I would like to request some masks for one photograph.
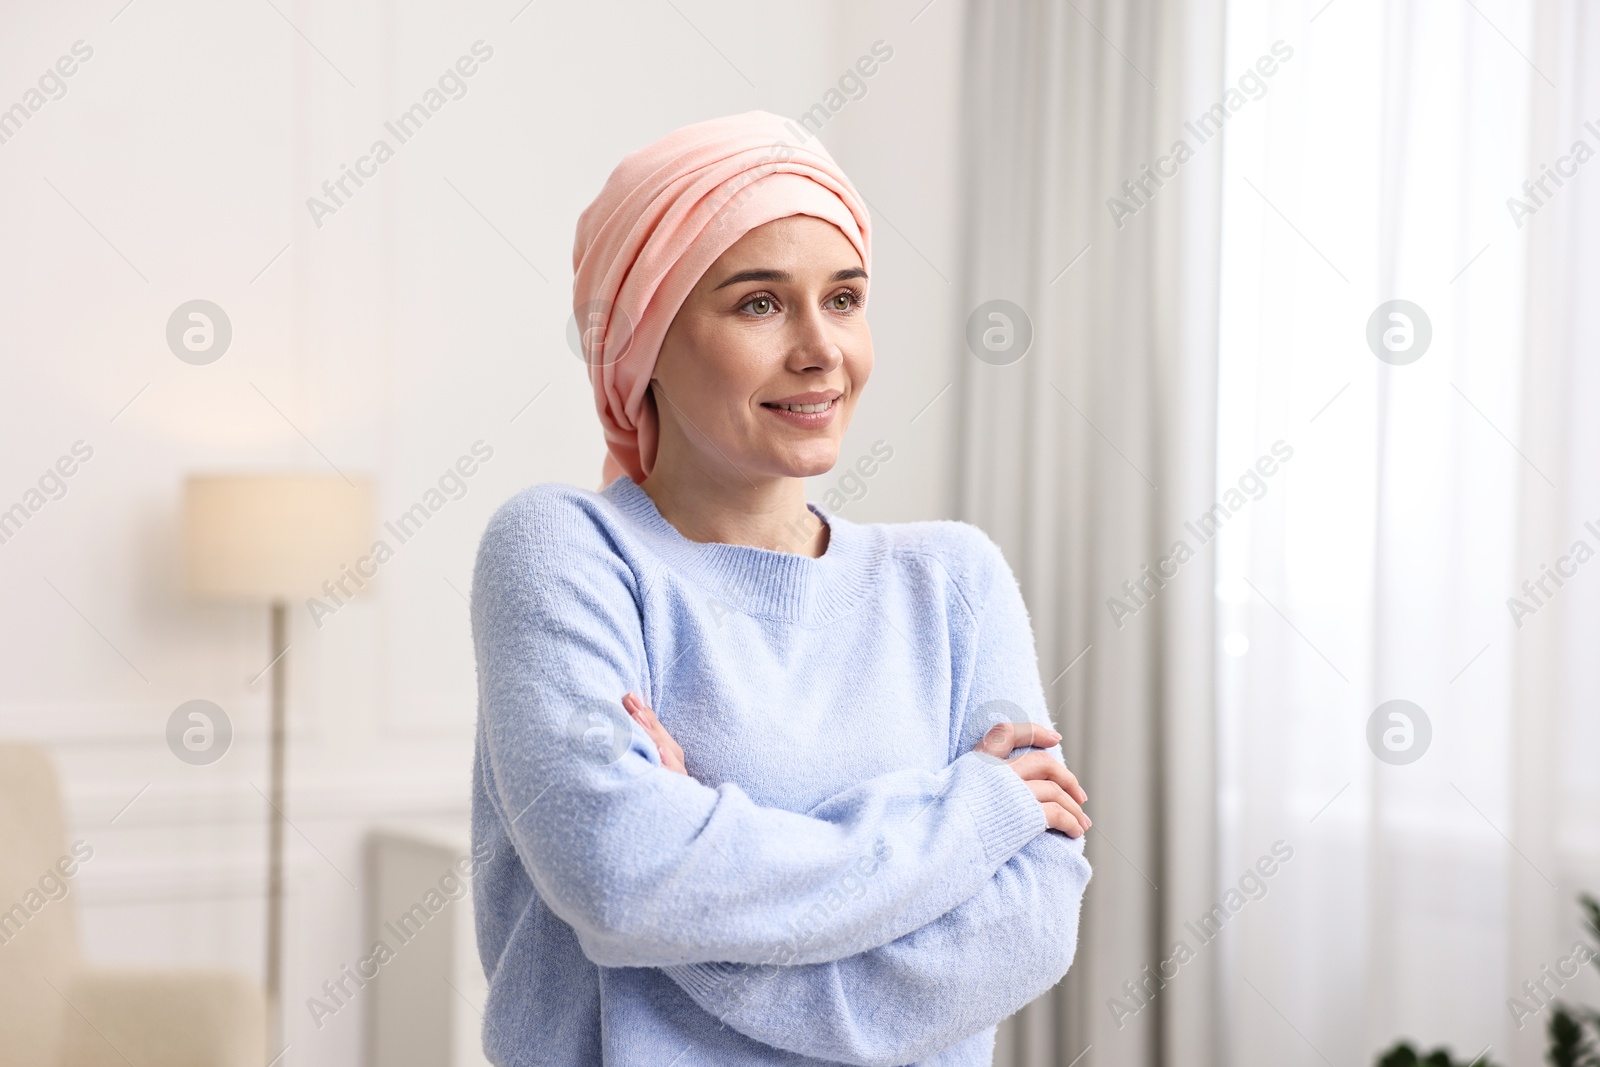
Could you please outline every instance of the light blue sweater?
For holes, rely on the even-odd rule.
[[[550,484],[525,490],[496,512],[481,541],[472,595],[479,692],[472,835],[475,855],[493,854],[474,881],[478,946],[490,987],[482,1039],[495,1065],[666,1067],[845,1064],[972,1066],[991,1063],[995,1024],[1054,985],[1073,961],[1081,897],[1091,874],[1081,841],[1050,830],[1026,783],[997,759],[970,751],[992,722],[1026,717],[1048,725],[1029,621],[1015,580],[996,546],[974,526],[953,522],[861,526],[812,507],[831,530],[822,558],[687,540],[665,521],[641,488],[624,476],[598,494]],[[670,772],[619,703],[627,691],[639,692],[684,750],[689,777]]]

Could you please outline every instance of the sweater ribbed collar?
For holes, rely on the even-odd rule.
[[[808,502],[807,508],[830,529],[828,548],[820,558],[720,542],[700,543],[686,538],[663,517],[648,494],[629,477],[622,474],[601,492],[631,522],[651,551],[705,593],[707,609],[735,611],[760,617],[818,626],[852,611],[875,586],[887,553],[887,538],[880,528],[856,525]]]

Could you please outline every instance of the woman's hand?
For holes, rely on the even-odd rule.
[[[651,708],[632,692],[622,698],[623,707],[655,743],[660,754],[662,765],[667,770],[686,775],[683,750],[665,729]]]
[[[1030,722],[998,723],[988,731],[973,749],[1003,760],[1024,780],[1043,808],[1049,828],[1059,830],[1070,837],[1079,837],[1093,824],[1080,806],[1087,801],[1087,795],[1072,772],[1052,755],[1044,751],[1029,752],[1014,759],[1008,759],[1015,748],[1034,746],[1042,749],[1057,744],[1062,736],[1053,730]]]

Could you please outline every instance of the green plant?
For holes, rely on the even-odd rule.
[[[1550,1006],[1551,1015],[1547,1026],[1548,1044],[1546,1058],[1551,1067],[1600,1067],[1600,1011],[1585,1007],[1567,1005],[1560,1001],[1551,1001]],[[1424,1056],[1418,1053],[1408,1041],[1401,1041],[1379,1056],[1374,1067],[1496,1067],[1490,1060],[1480,1058],[1458,1064],[1443,1046]],[[1600,900],[1585,892],[1579,896],[1579,903],[1586,916],[1586,927],[1600,938]],[[1600,969],[1600,946],[1591,953],[1591,961]]]
[[[1376,1067],[1495,1067],[1492,1061],[1481,1057],[1471,1061],[1457,1061],[1452,1059],[1448,1049],[1441,1047],[1425,1055],[1419,1054],[1408,1041],[1400,1041],[1377,1060]]]
[[[1600,1067],[1600,1045],[1586,1031],[1585,1022],[1590,1027],[1600,1027],[1600,1014],[1586,1009],[1579,1009],[1579,1013],[1572,1012],[1564,1005],[1558,1002],[1553,1007],[1548,1029],[1549,1044],[1547,1058],[1552,1067]]]
[[[1584,1007],[1573,1007],[1556,1000],[1551,1007],[1552,1012],[1547,1031],[1549,1040],[1547,1058],[1552,1067],[1600,1067],[1600,1011]],[[1589,930],[1600,937],[1600,901],[1588,894],[1580,894],[1579,903],[1585,913]],[[1596,950],[1590,960],[1600,969],[1600,948]]]

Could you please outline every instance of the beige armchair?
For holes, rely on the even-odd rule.
[[[265,1061],[266,1010],[261,987],[246,975],[220,970],[108,969],[89,965],[81,958],[74,905],[78,867],[96,842],[68,843],[57,778],[47,752],[35,745],[0,744],[0,1006],[0,1067],[262,1067]]]

